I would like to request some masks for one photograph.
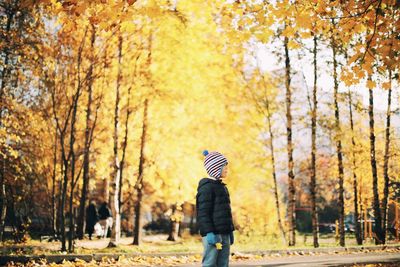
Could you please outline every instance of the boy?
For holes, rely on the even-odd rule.
[[[208,152],[207,150],[203,152],[204,157],[204,166],[209,176],[200,180],[197,190],[196,203],[197,217],[197,221],[203,241],[203,245],[204,249],[202,263],[202,267],[225,267],[229,266],[230,245],[232,245],[234,241],[233,233],[234,229],[231,210],[229,193],[222,179],[226,178],[228,161],[221,153],[215,152]]]

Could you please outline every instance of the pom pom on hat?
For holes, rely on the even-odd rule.
[[[204,150],[203,153],[204,156],[207,156],[209,154],[208,150]]]

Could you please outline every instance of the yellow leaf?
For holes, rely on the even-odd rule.
[[[390,82],[386,82],[382,84],[382,88],[384,89],[388,89],[387,90],[391,88],[391,83]]]
[[[373,80],[368,80],[367,83],[367,88],[372,89],[376,87],[376,82],[372,81]]]
[[[301,45],[297,42],[291,39],[290,39],[288,43],[288,48],[291,49],[296,49],[301,48]]]
[[[123,32],[127,32],[131,33],[135,32],[136,28],[134,23],[131,21],[125,21],[121,23],[121,31]]]
[[[311,31],[302,31],[304,32],[300,32],[300,36],[305,39],[311,38],[312,36]]]

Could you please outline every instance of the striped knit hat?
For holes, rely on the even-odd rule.
[[[217,179],[221,178],[222,170],[224,166],[228,164],[227,160],[221,153],[217,152],[211,152],[209,153],[206,149],[203,153],[204,157],[205,155],[204,162],[204,166],[209,176],[210,176]]]

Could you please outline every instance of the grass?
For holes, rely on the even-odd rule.
[[[193,236],[187,235],[177,242],[166,241],[166,235],[159,235],[157,236],[146,236],[140,246],[131,245],[132,238],[124,238],[122,243],[117,248],[106,248],[107,241],[87,241],[89,240],[79,241],[74,253],[81,254],[116,253],[161,253],[165,252],[172,253],[183,253],[188,252],[201,253],[203,249],[200,236]],[[16,244],[10,241],[4,242],[0,249],[1,255],[30,255],[53,254],[60,254],[60,242],[54,242],[40,241],[35,239],[31,239],[23,244]],[[282,241],[270,237],[258,236],[248,237],[235,233],[235,243],[231,251],[255,251],[270,250],[289,249],[286,245],[282,244]],[[290,247],[290,249],[304,249],[313,247],[313,239],[311,234],[297,234],[297,242],[295,247]],[[338,247],[339,245],[333,234],[322,234],[319,239],[320,247]],[[356,246],[356,242],[353,235],[346,235],[346,246]],[[363,246],[374,245],[371,241],[363,243]],[[97,246],[92,244],[98,244]]]

